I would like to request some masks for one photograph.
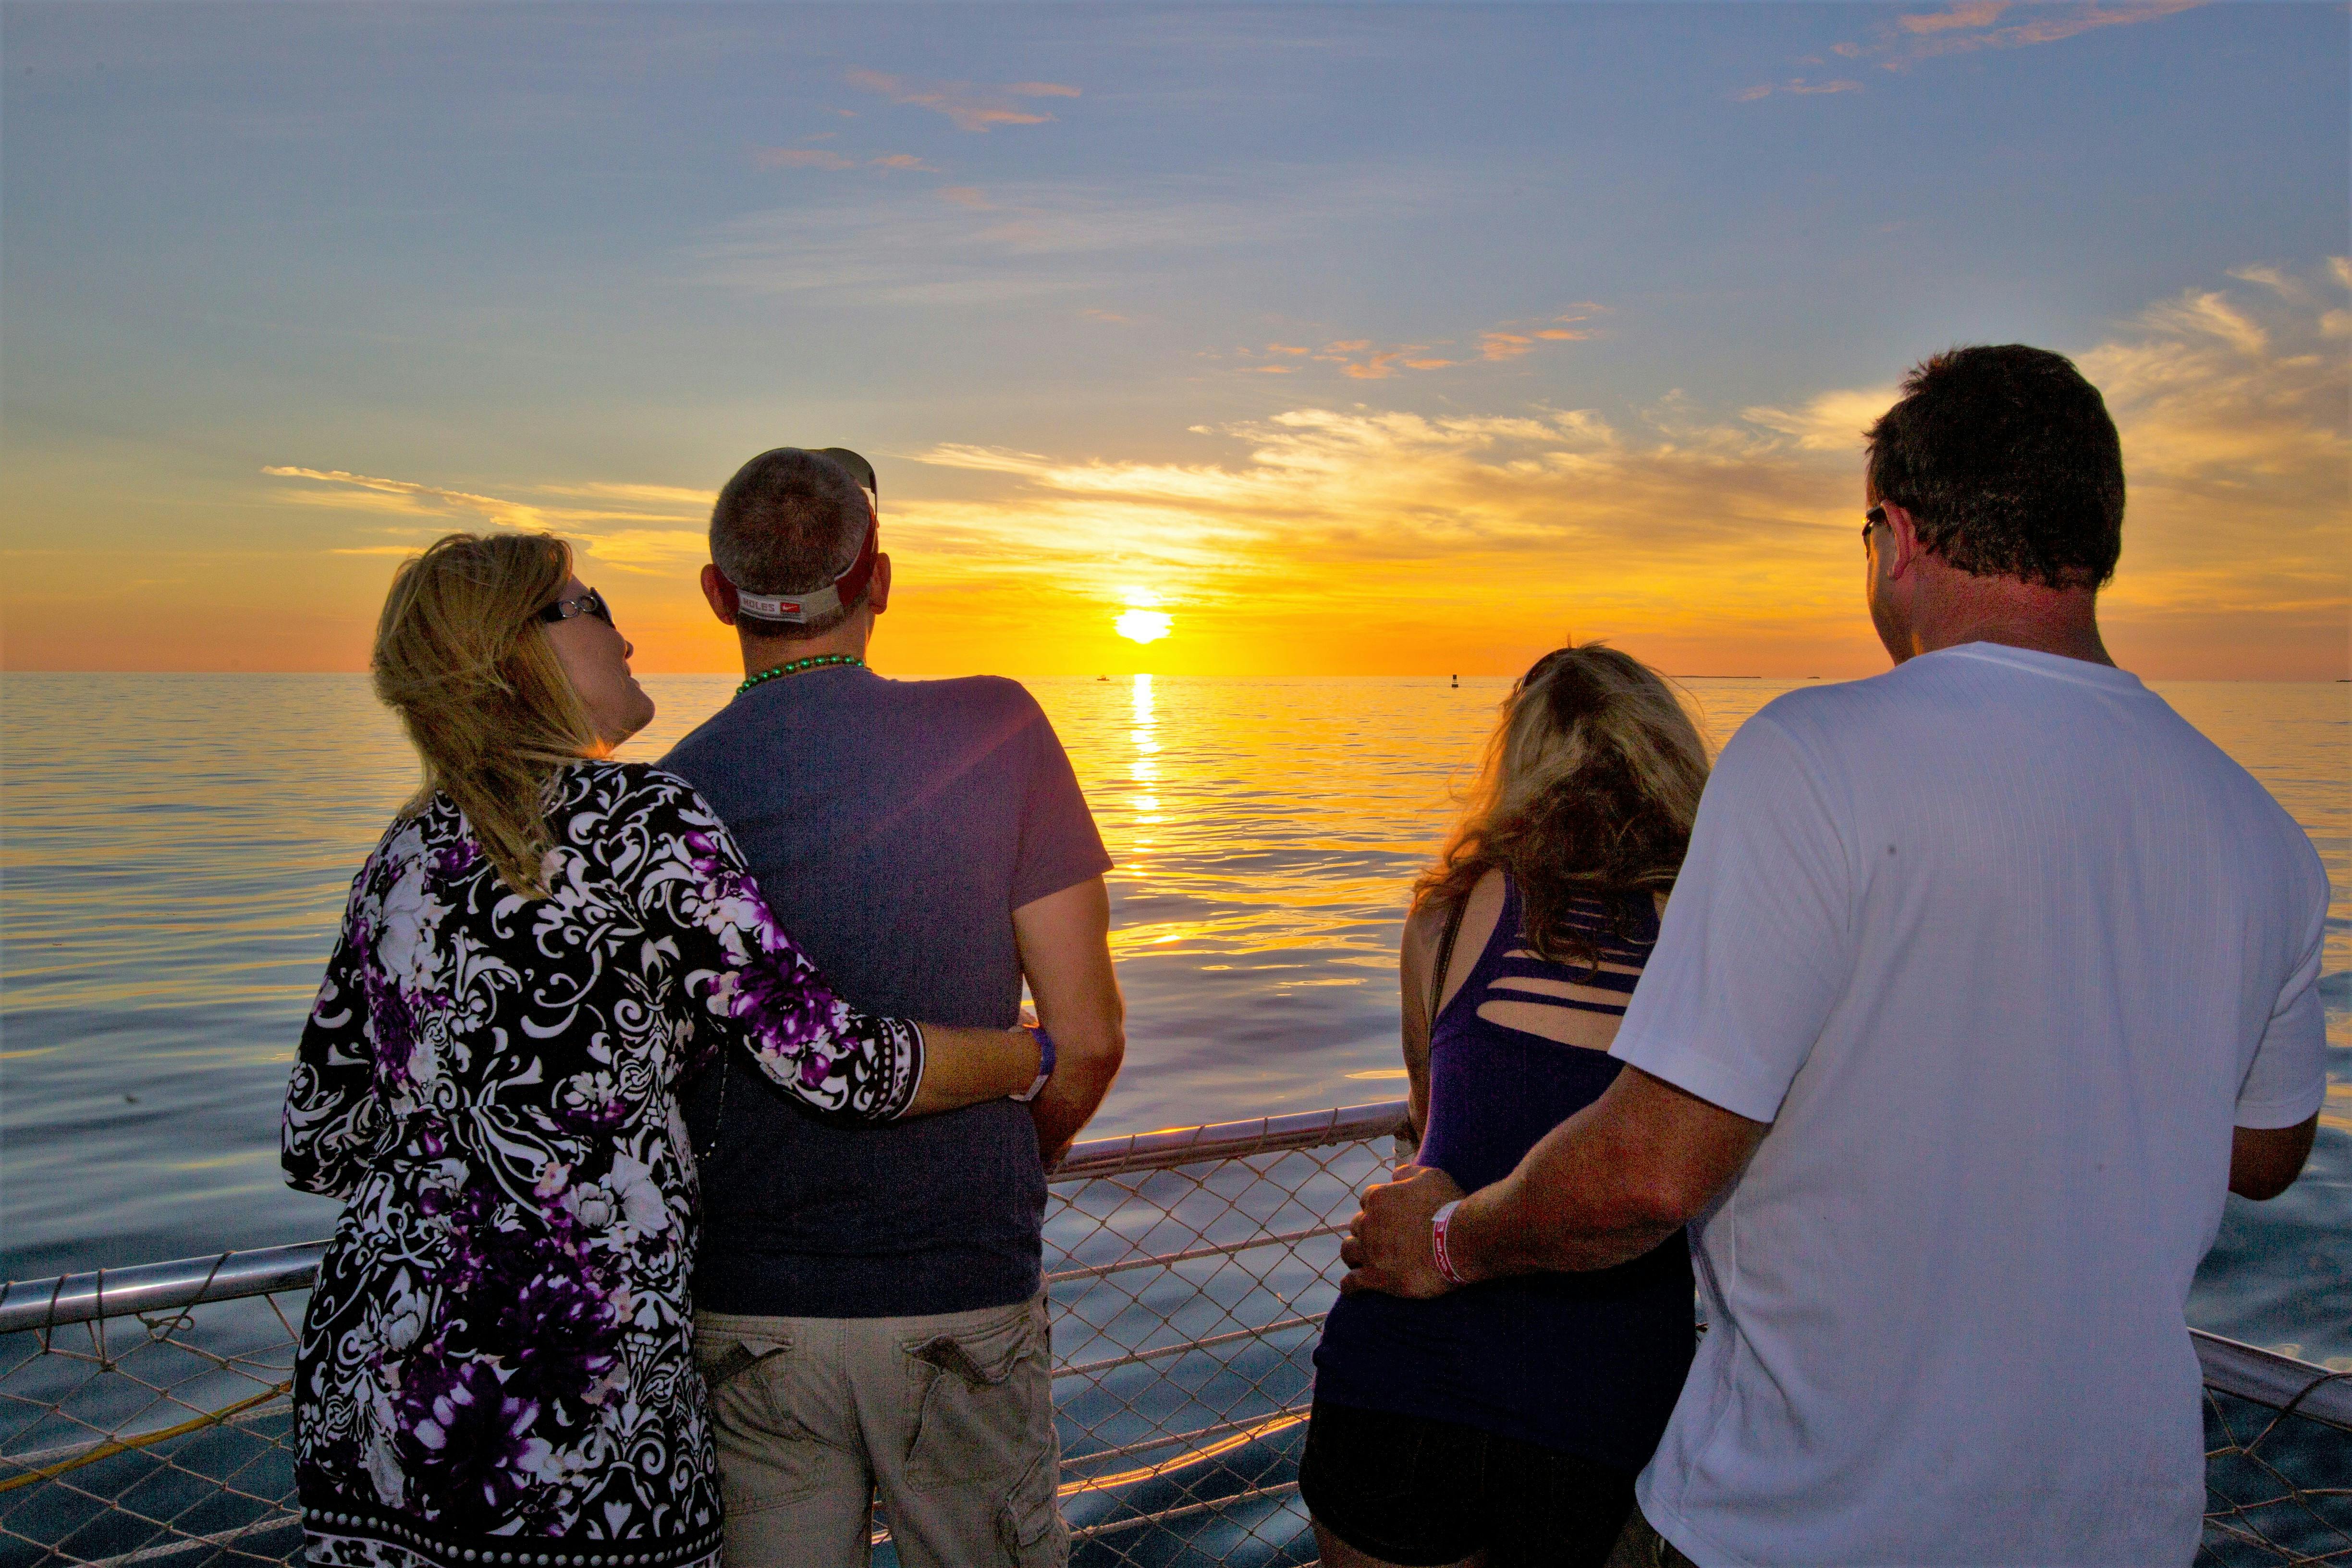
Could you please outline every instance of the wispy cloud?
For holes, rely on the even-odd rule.
[[[373,510],[410,512],[424,516],[457,518],[469,516],[499,526],[518,529],[539,529],[548,526],[543,510],[501,498],[408,481],[333,469],[319,469],[291,466],[265,466],[261,472],[274,478],[300,479],[360,491],[358,498],[334,490],[289,491],[289,498],[299,502],[355,503]]]
[[[1887,51],[1890,58],[1880,62],[1888,68],[1900,68],[1913,61],[1949,54],[2029,47],[2062,41],[2095,29],[2153,21],[2204,4],[2206,0],[2133,0],[2126,4],[2037,5],[2016,11],[2024,20],[2006,21],[2012,8],[2001,5],[1961,4],[1943,12],[1899,17],[1897,26],[1906,42]]]
[[[278,498],[291,504],[369,512],[406,521],[384,531],[406,535],[409,542],[334,546],[330,552],[351,555],[407,555],[450,527],[492,527],[562,533],[604,564],[631,570],[666,569],[702,557],[707,546],[707,525],[660,527],[701,523],[696,516],[650,511],[646,508],[692,506],[707,512],[713,492],[674,487],[611,482],[529,486],[531,494],[616,503],[604,506],[551,505],[344,470],[272,465],[260,470],[271,478],[306,481],[310,488],[280,490]]]
[[[1897,17],[1897,26],[1902,31],[1915,35],[1926,35],[1962,28],[1973,29],[1990,27],[2011,7],[2007,0],[1970,0],[1970,3],[1957,4],[1941,12],[1905,15]]]
[[[1800,96],[1834,94],[1862,90],[1863,84],[1856,80],[1843,79],[1816,82],[1801,78],[1794,78],[1780,83],[1761,84],[1739,90],[1731,96],[1735,101],[1754,101],[1780,93]]]
[[[932,165],[912,153],[888,153],[872,157],[852,156],[821,147],[759,148],[752,153],[755,165],[763,168],[813,169],[837,173],[860,168],[877,168],[887,171],[906,171],[940,172]]]
[[[874,302],[959,306],[1076,290],[1131,292],[1156,272],[1188,268],[1204,251],[1275,243],[1288,233],[1309,234],[1371,211],[1390,214],[1418,193],[1368,178],[1268,196],[1263,188],[1187,180],[1139,185],[1104,182],[1031,182],[988,187],[876,188],[864,184],[733,220],[704,236],[688,253],[707,281],[761,294],[822,289]]]
[[[986,132],[1000,125],[1031,125],[1049,122],[1055,116],[1024,107],[1020,100],[1079,98],[1082,89],[1064,84],[1031,81],[988,88],[967,81],[945,81],[901,77],[857,68],[846,73],[850,83],[897,103],[918,106],[940,113],[966,132]]]
[[[1592,329],[1581,325],[1602,309],[1587,302],[1554,316],[1506,322],[1475,333],[1475,353],[1449,353],[1450,341],[1380,344],[1369,338],[1336,340],[1318,347],[1270,342],[1261,350],[1239,349],[1234,357],[1247,360],[1265,353],[1334,365],[1341,374],[1354,380],[1385,380],[1408,371],[1423,372],[1515,360],[1547,343],[1581,340],[1591,336]],[[1248,374],[1268,374],[1291,367],[1252,364],[1241,367]]]
[[[1877,27],[1870,38],[1846,41],[1832,47],[1836,57],[1897,72],[1933,58],[1992,49],[2011,49],[2063,41],[2096,29],[2157,20],[2204,4],[2208,0],[2126,0],[2121,4],[2090,3],[2013,5],[2006,0],[1960,0],[1939,10],[1902,14]],[[1808,96],[1863,90],[1864,82],[1850,79],[1818,79],[1799,77],[1748,87],[1730,95],[1737,101],[1755,101],[1778,95]]]

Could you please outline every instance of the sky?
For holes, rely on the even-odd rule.
[[[2118,660],[2153,678],[2336,679],[2352,673],[2352,16],[2343,4],[1342,5],[1320,6],[39,5],[0,5],[0,658],[8,669],[358,669],[397,561],[452,529],[546,528],[573,540],[649,672],[740,667],[696,590],[711,496],[742,460],[773,445],[851,446],[875,461],[896,586],[873,656],[891,674],[1511,674],[1564,637],[1604,637],[1680,675],[1867,675],[1885,667],[1862,605],[1861,432],[1921,357],[1958,342],[2026,341],[2074,356],[2119,421],[2130,489],[2122,565],[2101,612]]]

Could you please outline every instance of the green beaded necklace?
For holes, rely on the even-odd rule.
[[[735,695],[740,696],[764,682],[814,668],[830,666],[850,666],[863,668],[863,659],[858,656],[845,654],[829,654],[793,660],[751,676],[740,685]]]

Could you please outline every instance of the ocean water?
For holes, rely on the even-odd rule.
[[[11,1279],[313,1238],[331,1227],[332,1205],[284,1188],[276,1167],[277,1119],[288,1067],[353,872],[416,777],[405,743],[357,676],[8,675],[0,684],[0,1275]],[[1399,1098],[1394,954],[1406,888],[1447,826],[1505,689],[1501,680],[1135,679],[1031,682],[1064,738],[1114,858],[1114,942],[1129,1009],[1129,1064],[1092,1132],[1118,1132]],[[2334,1084],[2312,1168],[2289,1194],[2262,1206],[2234,1199],[2190,1304],[2199,1326],[2352,1368],[2352,716],[2347,686],[2168,682],[2158,689],[2269,787],[2315,840],[2336,888],[2326,963]],[[715,676],[649,678],[661,714],[624,755],[651,759],[728,698],[733,682]],[[1718,740],[1790,682],[1695,679],[1684,683]]]

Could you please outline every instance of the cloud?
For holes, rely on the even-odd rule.
[[[2005,26],[1999,25],[2008,6],[1964,3],[1941,13],[1899,18],[1897,37],[1880,51],[1887,57],[1878,62],[1886,68],[1900,69],[1918,60],[1951,54],[2021,47],[2063,41],[2096,29],[2157,20],[2201,5],[2206,0],[2132,0],[2121,5],[2082,4],[2033,6],[2022,13],[2028,19]]]
[[[2121,4],[2080,3],[2015,7],[2002,0],[1959,0],[1938,11],[1900,14],[1867,41],[1847,40],[1833,46],[1831,52],[1843,58],[1868,62],[1888,71],[1904,71],[1929,58],[1983,50],[2017,48],[2062,41],[2100,28],[2154,21],[2204,4],[2207,0],[2126,0]],[[1734,101],[1756,101],[1779,94],[1806,96],[1862,91],[1863,82],[1848,79],[1818,81],[1801,77],[1738,89],[1730,95]]]
[[[1897,18],[1897,26],[1905,32],[1916,35],[1937,33],[1958,28],[1980,28],[1991,26],[2010,6],[2007,0],[1972,0],[1972,3],[1958,4],[1942,12],[1921,15],[1905,15]]]
[[[717,492],[709,489],[619,482],[591,482],[572,485],[545,485],[534,487],[535,493],[617,500],[626,500],[666,505],[683,505],[707,511],[715,502]]]
[[[1734,101],[1755,101],[1778,93],[1803,96],[1832,94],[1862,90],[1863,84],[1858,81],[1842,79],[1822,82],[1811,82],[1800,78],[1776,84],[1763,84],[1739,90],[1731,95]]]
[[[2221,292],[2189,290],[2175,300],[2152,307],[2143,318],[2151,327],[2174,335],[2207,334],[2227,342],[2242,353],[2254,357],[2263,354],[2270,345],[2266,331]]]
[[[454,528],[488,526],[562,534],[607,566],[640,571],[668,567],[703,555],[707,540],[707,513],[714,492],[686,488],[606,481],[529,486],[532,494],[625,504],[587,507],[543,504],[351,471],[272,465],[260,471],[273,478],[310,481],[320,489],[284,490],[278,498],[293,504],[368,511],[410,521],[390,531],[409,535],[410,542],[331,547],[331,553],[359,555],[412,555],[435,535]],[[647,507],[671,508],[691,506],[705,516],[648,511]]]
[[[1405,370],[1428,371],[1480,363],[1503,363],[1522,357],[1546,342],[1586,340],[1591,330],[1559,323],[1581,323],[1602,308],[1589,301],[1539,323],[1527,320],[1507,322],[1478,332],[1476,358],[1456,358],[1430,353],[1435,345],[1417,343],[1374,348],[1372,339],[1351,339],[1327,343],[1313,359],[1336,365],[1351,379],[1385,380]],[[1266,352],[1304,356],[1310,350],[1270,344]]]
[[[1791,438],[1800,450],[1851,455],[1860,452],[1864,443],[1863,432],[1895,402],[1899,394],[1893,385],[1867,389],[1832,391],[1821,394],[1793,410],[1765,406],[1744,408],[1741,416],[1746,422]]]
[[[265,466],[260,471],[273,478],[298,479],[331,486],[349,487],[363,493],[357,498],[328,491],[290,492],[296,501],[363,506],[370,510],[402,511],[422,516],[447,518],[471,517],[509,529],[539,529],[548,526],[543,510],[500,498],[402,480],[341,471],[287,466]]]
[[[862,167],[874,167],[890,171],[908,171],[939,172],[935,167],[911,153],[889,153],[865,160],[822,148],[761,148],[754,152],[754,163],[761,168],[799,168],[839,172]]]
[[[923,107],[945,116],[961,131],[985,133],[999,125],[1027,125],[1049,122],[1055,116],[1021,108],[1015,99],[1078,98],[1082,90],[1073,86],[1044,82],[1021,82],[996,88],[978,87],[970,82],[910,79],[856,68],[847,72],[847,79],[854,85],[898,103]]]
[[[1381,198],[1371,187],[1301,195],[1271,217],[1244,189],[1223,195],[1188,181],[1160,189],[1108,183],[1050,182],[990,187],[875,188],[866,184],[737,218],[705,233],[688,252],[707,282],[758,294],[822,290],[876,303],[966,305],[1074,291],[1132,290],[1157,272],[1185,269],[1202,250],[1265,242],[1378,207]]]

